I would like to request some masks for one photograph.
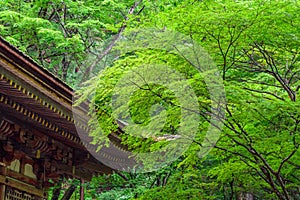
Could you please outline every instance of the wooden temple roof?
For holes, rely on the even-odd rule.
[[[86,148],[91,139],[87,136],[86,138],[79,137],[78,131],[84,132],[88,135],[87,121],[83,119],[80,121],[74,121],[72,106],[72,100],[74,93],[71,87],[70,87],[45,69],[41,67],[29,57],[0,37],[0,159],[0,166],[9,166],[14,159],[22,159],[29,163],[34,167],[33,171],[36,176],[35,180],[26,178],[26,175],[18,178],[31,183],[43,181],[44,187],[53,180],[57,180],[62,177],[75,177],[79,178],[90,179],[93,174],[111,173],[113,170],[94,158]],[[78,116],[82,113],[86,113],[86,109],[82,107],[76,110]],[[115,147],[106,149],[106,153],[116,150],[115,156],[120,151]],[[112,158],[117,163],[121,163],[122,158],[118,159]]]
[[[1,96],[0,99],[4,107],[6,107],[5,112],[7,112],[21,121],[26,121],[30,126],[28,127],[38,127],[57,139],[67,142],[78,147],[77,143],[80,143],[80,139],[76,136],[76,132],[72,115],[72,103],[73,91],[70,87],[54,76],[49,71],[39,66],[27,56],[19,51],[14,47],[0,37],[0,54],[1,58],[0,62],[1,66],[0,71]]]

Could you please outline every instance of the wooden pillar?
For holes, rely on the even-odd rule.
[[[0,199],[5,199],[5,185],[4,185],[0,183]]]
[[[80,200],[84,200],[84,179],[81,179],[80,190]]]
[[[5,199],[5,188],[6,186],[2,183],[0,183],[0,199]],[[6,175],[6,171],[5,164],[1,162],[0,165],[0,175],[4,175],[5,178]]]

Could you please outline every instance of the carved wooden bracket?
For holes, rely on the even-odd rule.
[[[13,135],[14,134],[14,130],[12,126],[13,126],[12,124],[5,120],[0,118],[1,122],[0,123],[0,135],[3,137],[9,137]]]

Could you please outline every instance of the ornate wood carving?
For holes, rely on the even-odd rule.
[[[0,125],[0,133],[2,137],[8,137],[12,136],[14,132],[12,127],[10,126],[14,126],[8,122],[4,120],[1,120]]]
[[[12,174],[20,179],[39,185],[43,187],[51,186],[50,180],[57,182],[63,177],[73,177],[89,179],[94,175],[98,173],[103,173],[101,166],[107,169],[104,165],[94,164],[98,161],[91,161],[91,157],[87,154],[65,145],[57,141],[50,138],[44,134],[38,134],[36,130],[27,130],[17,124],[14,124],[6,119],[2,119],[0,130],[0,139],[2,154],[1,158],[3,159],[0,161],[8,167],[12,161],[16,159],[20,160],[21,164],[21,170],[20,172],[22,177]],[[33,172],[36,176],[36,181],[28,178],[24,178],[24,169],[26,164],[33,166]],[[75,154],[76,160],[74,157],[74,152]]]

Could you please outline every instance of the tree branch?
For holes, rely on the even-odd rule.
[[[125,30],[126,26],[126,20],[127,22],[129,18],[127,17],[125,17],[125,21],[118,31],[118,32],[113,38],[113,39],[103,52],[99,54],[96,58],[96,60],[86,69],[82,79],[83,81],[87,80],[89,75],[100,61],[110,52],[115,44],[119,39],[124,30]],[[142,1],[138,1],[140,2],[135,2],[133,6],[129,9],[128,13],[129,15],[133,14],[133,13],[136,8]]]

